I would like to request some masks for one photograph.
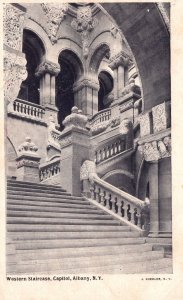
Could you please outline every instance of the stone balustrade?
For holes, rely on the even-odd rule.
[[[81,167],[80,176],[80,180],[83,181],[83,190],[86,195],[88,195],[87,188],[90,190],[91,199],[103,206],[107,209],[125,220],[130,223],[137,227],[141,230],[146,230],[147,228],[149,212],[149,204],[119,189],[99,178],[96,172],[96,167],[93,161],[85,161]]]
[[[95,160],[96,164],[98,164],[103,161],[107,160],[109,158],[113,157],[118,154],[126,150],[125,140],[119,139],[118,139],[110,144],[103,146],[102,148],[95,151]]]
[[[44,118],[45,110],[42,106],[20,99],[16,99],[15,101],[10,103],[8,107],[8,114],[15,115],[25,119],[30,119],[36,121],[40,121],[44,122]]]
[[[111,119],[111,110],[112,109],[109,108],[105,109],[101,111],[100,111],[93,116],[89,121],[89,125],[92,126],[96,125],[105,121],[107,121]]]
[[[39,166],[41,167],[39,169],[40,173],[40,181],[42,182],[59,174],[61,169],[60,164],[60,158],[55,158],[57,159],[52,160],[49,162],[45,163]]]

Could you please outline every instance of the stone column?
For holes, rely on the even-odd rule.
[[[61,185],[68,191],[73,195],[80,196],[82,191],[82,186],[80,180],[80,168],[83,162],[87,159],[89,159],[90,139],[89,140],[90,134],[85,128],[87,121],[87,117],[81,114],[77,107],[73,107],[71,115],[67,116],[63,122],[65,129],[61,133],[60,137],[61,151]]]
[[[88,115],[86,116],[91,116],[97,113],[98,111],[98,94],[99,86],[98,79],[94,80],[94,79],[87,78],[85,77],[76,82],[73,89],[74,93],[75,105],[77,105],[78,108],[82,110],[83,114]]]
[[[55,104],[55,78],[58,74],[60,71],[60,65],[51,62],[46,60],[44,60],[38,67],[36,72],[36,76],[40,77],[40,104],[45,107],[45,116],[47,121],[49,120],[50,116],[54,117],[55,123],[58,124],[57,117],[58,110]]]
[[[26,61],[25,56],[22,52],[23,29],[26,11],[25,8],[18,4],[12,4],[6,3],[8,4],[4,4],[3,11],[3,30],[4,38],[3,36],[4,50],[4,92],[5,100],[7,104],[13,105],[13,101],[16,100],[22,82],[26,79],[27,75],[26,66]]]
[[[25,141],[19,146],[18,151],[18,157],[16,158],[17,166],[17,180],[24,181],[32,182],[36,182],[36,183],[40,182],[39,175],[39,166],[40,160],[41,158],[36,153],[38,149],[36,145],[33,143],[29,137],[27,137]]]

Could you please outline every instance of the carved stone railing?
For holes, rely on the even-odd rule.
[[[40,181],[42,182],[55,176],[59,174],[60,174],[60,169],[61,171],[60,164],[60,158],[57,158],[49,162],[47,162],[41,165],[40,166],[39,171],[40,169]]]
[[[125,140],[120,139],[116,139],[118,140],[114,141],[111,143],[102,147],[102,148],[96,150],[95,153],[95,160],[96,164],[98,164],[103,161],[107,160],[109,158],[113,157],[118,154],[121,153],[126,150],[126,145]]]
[[[15,101],[10,103],[8,107],[8,114],[15,115],[25,119],[31,119],[31,120],[44,122],[44,118],[45,110],[42,106],[20,99],[16,99]]]
[[[93,116],[89,121],[89,125],[92,126],[96,125],[105,121],[107,121],[111,119],[111,110],[112,109],[109,108],[105,109],[101,111],[100,111]]]
[[[83,181],[83,191],[86,196],[91,198],[95,202],[99,204],[109,211],[112,211],[112,214],[117,216],[126,223],[130,224],[134,227],[139,230],[147,230],[149,211],[149,204],[119,189],[99,178],[96,172],[96,167],[93,161],[85,161],[81,167],[80,176],[80,180]]]

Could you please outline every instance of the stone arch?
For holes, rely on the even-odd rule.
[[[152,108],[152,107],[170,99],[170,48],[169,35],[167,28],[156,3],[100,3],[102,4],[97,4],[117,25],[122,32],[130,47],[135,58],[141,79],[144,99],[144,109],[147,110]]]
[[[110,47],[107,43],[103,42],[99,45],[98,45],[92,53],[91,56],[89,63],[89,67],[88,68],[90,73],[92,73],[97,74],[99,69],[100,64],[103,58],[110,53]]]
[[[60,52],[58,59],[59,65],[60,63],[61,70],[56,79],[56,104],[59,110],[58,117],[58,118],[61,130],[63,127],[62,123],[66,116],[70,114],[71,112],[71,108],[75,105],[74,96],[74,83],[80,78],[81,78],[84,72],[84,69],[81,61],[74,51],[70,51],[72,50],[65,49]]]
[[[23,81],[21,85],[19,93],[18,98],[38,104],[40,103],[40,92],[39,94],[40,85],[39,78],[35,75],[38,67],[43,60],[45,56],[45,48],[43,42],[39,37],[34,31],[28,29],[24,29],[23,32],[23,53],[24,53],[26,57],[27,64],[26,66],[28,75],[27,76],[26,80]]]

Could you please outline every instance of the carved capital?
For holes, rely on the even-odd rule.
[[[81,79],[74,84],[73,91],[75,92],[85,87],[89,87],[93,89],[98,91],[99,89],[99,83],[95,81],[90,79],[91,78],[83,78]]]
[[[23,29],[25,17],[25,11],[23,11],[17,7],[13,5],[6,3],[8,4],[4,4],[3,9],[3,32],[4,36],[3,40],[4,44],[11,48],[15,50],[22,51],[22,39]]]
[[[57,41],[57,34],[59,27],[65,16],[67,12],[69,7],[68,3],[41,3],[41,6],[47,18],[47,31],[50,39],[53,44]]]
[[[96,166],[94,162],[92,161],[86,160],[82,165],[80,171],[80,179],[81,181],[85,180],[89,179],[87,180],[92,180],[92,175],[95,174],[96,174]]]
[[[170,126],[170,103],[168,102],[164,102],[152,108],[153,124],[153,131],[154,133],[159,132],[163,130],[164,130]]]
[[[26,137],[25,142],[22,143],[18,148],[19,155],[26,154],[30,155],[31,154],[35,155],[38,150],[38,147],[35,145],[36,144],[32,142],[30,137]]]
[[[60,70],[60,65],[46,60],[47,61],[44,61],[39,65],[37,69],[36,74],[37,77],[42,76],[46,73],[49,73],[50,75],[57,76],[59,74]]]
[[[94,28],[97,24],[98,23],[96,18],[92,16],[92,11],[90,7],[91,6],[82,6],[77,8],[77,17],[71,22],[71,26],[78,32],[80,33],[82,42],[83,50],[83,54],[86,59],[88,57],[89,49],[89,34]]]
[[[114,56],[110,59],[109,67],[113,70],[117,68],[121,65],[122,66],[127,67],[133,64],[133,61],[129,54],[125,53],[127,52],[122,51],[121,52]]]
[[[8,103],[13,101],[16,99],[19,92],[20,87],[21,83],[25,80],[27,76],[26,65],[26,60],[24,56],[23,55],[19,56],[16,52],[12,52],[5,50],[4,51],[4,95],[5,99]]]
[[[169,136],[167,136],[160,139],[149,142],[143,144],[138,147],[139,152],[143,155],[145,160],[149,162],[152,161],[156,161],[163,158],[170,157],[171,155],[171,137]]]

